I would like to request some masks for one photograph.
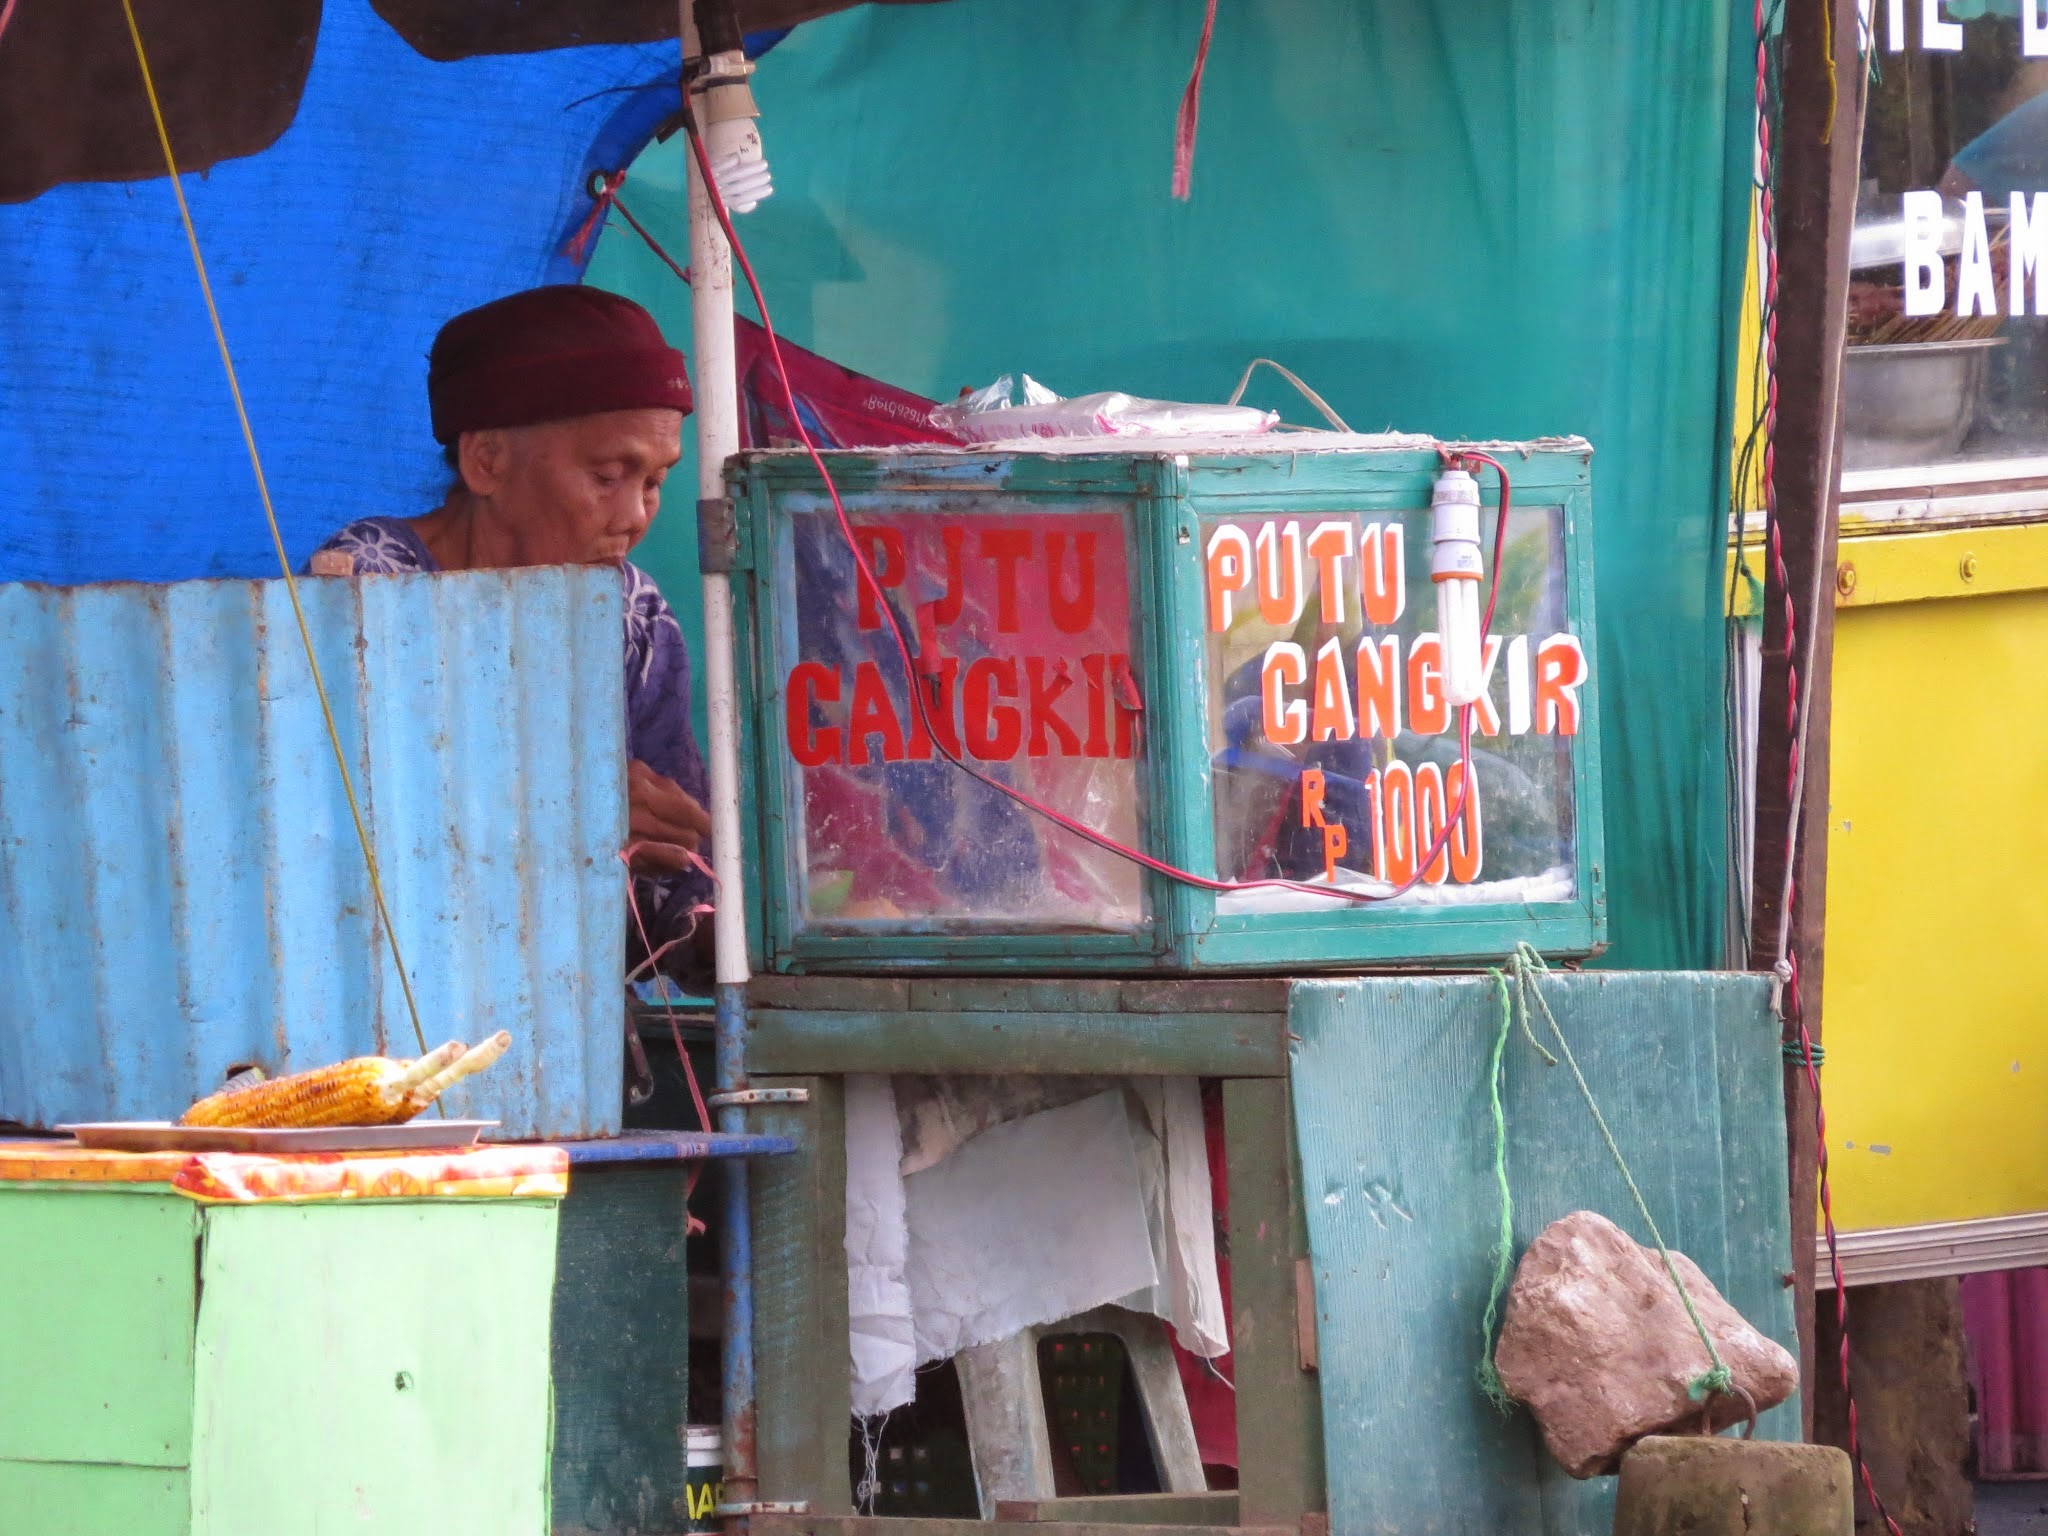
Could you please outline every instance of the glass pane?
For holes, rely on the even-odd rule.
[[[1135,669],[1130,577],[1133,555],[1129,513],[1095,506],[1022,507],[1012,499],[957,497],[906,510],[900,498],[846,498],[859,539],[919,662],[931,727],[912,706],[897,645],[866,591],[829,503],[792,495],[777,575],[788,825],[798,925],[847,931],[1129,931],[1145,918],[1144,884],[1137,866],[1055,825],[949,763],[933,748],[932,734],[980,771],[1129,846],[1144,846],[1142,689]]]
[[[1239,516],[1206,520],[1203,534],[1208,600],[1209,721],[1218,875],[1232,881],[1281,877],[1383,892],[1408,881],[1419,857],[1434,844],[1462,781],[1456,715],[1443,701],[1428,509],[1313,517]],[[1401,902],[1568,901],[1576,892],[1572,756],[1588,659],[1567,629],[1562,508],[1517,506],[1512,516],[1487,658],[1489,686],[1475,716],[1472,756],[1476,784],[1448,847]],[[1343,910],[1329,899],[1299,892],[1266,890],[1219,894],[1218,912]],[[1489,562],[1496,513],[1481,518]]]
[[[1877,48],[1862,151],[1862,178],[1853,243],[1848,355],[1844,373],[1845,469],[1855,471],[2015,459],[2048,453],[2048,219],[2048,56],[2048,31],[2030,43],[2019,0],[1947,0],[1939,6],[1915,1],[1874,7]]]

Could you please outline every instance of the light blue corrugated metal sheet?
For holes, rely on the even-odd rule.
[[[289,1071],[366,1053],[417,1054],[283,583],[225,581],[67,588],[0,585],[0,1118],[29,1122],[173,1116],[238,1060]],[[448,1101],[450,1112],[500,1118],[509,1137],[615,1133],[621,1115],[624,797],[620,584],[612,571],[560,569],[300,582],[317,654],[371,833],[429,1044],[510,1030],[508,1058]]]
[[[1547,1455],[1526,1412],[1496,1413],[1475,1379],[1498,1215],[1487,1076],[1500,1010],[1490,977],[1468,976],[1298,983],[1292,994],[1293,1086],[1317,1308],[1331,1528],[1349,1535],[1543,1531],[1548,1536],[1605,1536],[1612,1523],[1612,1479],[1574,1482]],[[1557,973],[1542,985],[1668,1243],[1690,1256],[1748,1321],[1797,1352],[1791,1297],[1789,1220],[1778,1030],[1763,979],[1722,973]],[[1642,1241],[1649,1238],[1565,1067],[1546,1067],[1518,1032],[1507,1047],[1505,1096],[1516,1257],[1546,1224],[1576,1209],[1596,1209]],[[1798,1439],[1797,1402],[1763,1415],[1760,1437]]]

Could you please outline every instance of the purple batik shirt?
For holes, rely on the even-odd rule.
[[[622,563],[624,594],[624,661],[628,755],[670,779],[702,804],[708,802],[706,769],[692,728],[690,660],[679,624],[652,579],[632,563]],[[350,555],[356,575],[434,572],[441,568],[412,526],[401,518],[372,517],[349,524],[324,543],[319,552]],[[635,896],[652,945],[657,948],[688,933],[694,923],[693,909],[710,902],[710,882],[700,871],[682,876],[635,879]],[[630,947],[638,952],[637,934],[629,934]],[[709,844],[700,850],[708,865]]]

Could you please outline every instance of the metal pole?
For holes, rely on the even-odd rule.
[[[716,981],[720,987],[744,987],[749,978],[746,944],[732,598],[728,574],[716,571],[702,576],[706,690],[709,722],[708,754],[714,869],[718,881],[713,918],[717,944]],[[724,499],[724,462],[740,448],[734,337],[733,269],[730,250],[714,215],[693,155],[687,171],[691,237],[692,315],[700,501]],[[686,49],[696,46],[693,23],[686,34]]]
[[[715,1074],[719,1093],[744,1090],[745,989],[748,982],[732,594],[728,574],[719,570],[702,575],[710,807],[713,840],[715,971]],[[725,462],[739,447],[732,260],[693,154],[687,170],[691,245],[692,346],[695,367],[699,502],[723,500]],[[721,1254],[723,1300],[722,1417],[725,1505],[752,1505],[757,1493],[749,1171],[745,1158],[722,1159],[725,1192]],[[699,57],[701,47],[692,0],[679,0],[684,58]],[[739,1106],[720,1106],[715,1121],[720,1132],[744,1133],[745,1113]],[[745,1530],[745,1515],[731,1518],[732,1529]]]

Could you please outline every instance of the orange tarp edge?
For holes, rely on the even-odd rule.
[[[235,1153],[135,1153],[87,1150],[69,1142],[0,1142],[0,1183],[163,1184],[195,1200],[216,1203],[304,1202],[322,1200],[464,1198],[562,1198],[568,1185],[568,1154],[558,1146],[493,1146],[464,1150],[266,1155]]]

